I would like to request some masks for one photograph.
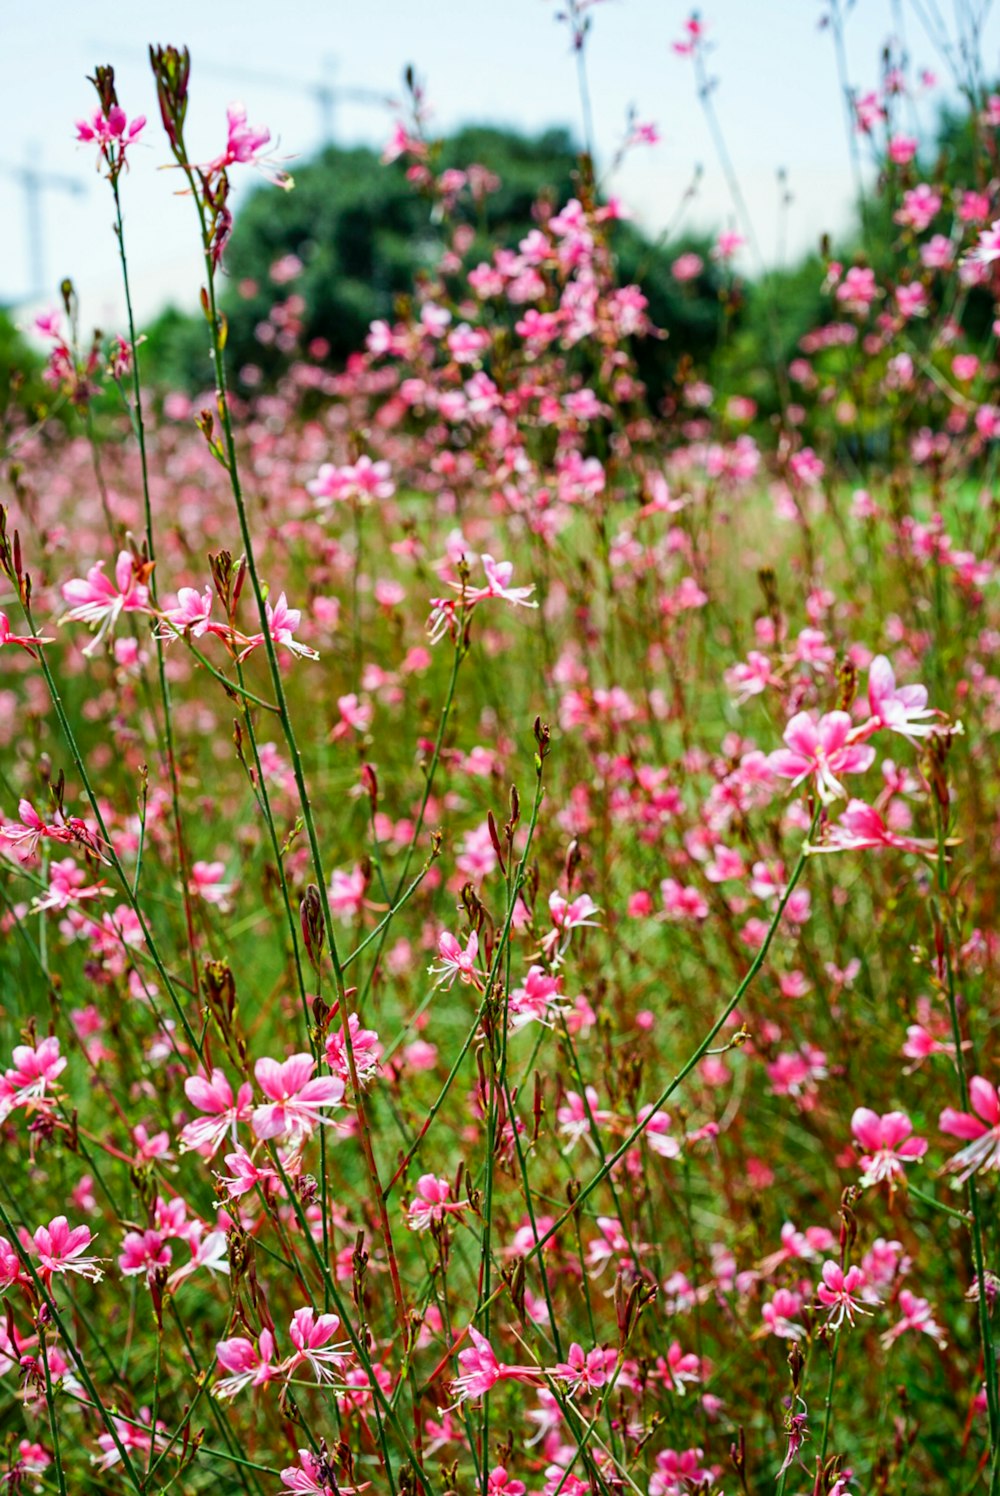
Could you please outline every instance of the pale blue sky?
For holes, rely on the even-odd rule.
[[[175,196],[174,174],[156,170],[166,158],[144,46],[150,41],[187,43],[192,55],[191,154],[211,156],[225,139],[225,104],[242,98],[252,122],[269,125],[284,155],[306,155],[321,141],[320,111],[307,85],[332,74],[336,81],[398,96],[403,68],[411,61],[426,82],[436,127],[444,131],[467,121],[493,121],[530,129],[581,119],[575,71],[564,28],[554,21],[560,0],[185,0],[100,7],[62,0],[8,2],[3,25],[5,76],[0,105],[3,165],[30,159],[48,171],[75,176],[87,190],[81,197],[47,192],[43,203],[48,284],[69,273],[80,289],[84,323],[114,326],[120,307],[109,192],[93,170],[91,151],[74,145],[73,121],[93,107],[94,93],[84,79],[97,62],[113,62],[126,111],[147,113],[151,123],[125,186],[127,232],[140,318],[169,300],[189,306],[197,296],[198,266],[190,204]],[[830,33],[820,28],[823,0],[708,0],[700,7],[713,43],[710,68],[719,81],[715,102],[765,259],[775,257],[778,240],[778,167],[786,168],[794,202],[786,225],[791,254],[844,223],[852,196],[850,162]],[[662,143],[634,154],[617,179],[617,190],[647,228],[658,231],[673,218],[696,163],[704,165],[703,182],[688,221],[701,225],[731,223],[734,211],[698,104],[690,64],[670,50],[690,6],[678,0],[608,0],[594,9],[589,61],[598,159],[606,165],[620,140],[629,106],[661,128]],[[881,46],[902,22],[912,62],[948,76],[909,0],[856,0],[846,24],[850,82],[863,90],[877,84]],[[30,287],[22,191],[8,176],[0,175],[0,298],[17,301]],[[338,140],[382,145],[390,132],[389,110],[343,102],[335,117]],[[1000,25],[991,13],[985,26],[984,57],[988,75],[998,74]],[[214,69],[248,69],[253,77],[228,77]],[[922,105],[922,127],[933,124],[933,105]]]

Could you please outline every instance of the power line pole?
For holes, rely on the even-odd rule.
[[[0,162],[0,173],[19,183],[23,193],[29,276],[28,299],[41,299],[49,292],[43,212],[43,194],[48,191],[56,191],[75,196],[82,196],[86,189],[75,178],[45,171],[29,162],[19,166],[13,164]]]

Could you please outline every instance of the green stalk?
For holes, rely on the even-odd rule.
[[[574,1210],[592,1194],[643,1133],[651,1116],[662,1108],[702,1058],[739,1004],[761,969],[787,904],[808,860],[808,846],[819,822],[822,806],[817,801],[810,827],[788,881],[757,954],[729,1002],[705,1038],[652,1104],[646,1120],[638,1123],[615,1151],[581,1190],[575,1204],[558,1218],[527,1254],[528,1260],[537,1255],[548,1241],[572,1218]]]

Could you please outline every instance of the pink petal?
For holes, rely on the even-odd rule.
[[[969,1086],[970,1099],[973,1110],[992,1127],[1000,1125],[1000,1101],[995,1087],[983,1077],[976,1076],[971,1079]]]
[[[940,1115],[939,1127],[942,1132],[965,1140],[973,1140],[979,1138],[989,1131],[988,1127],[969,1114],[960,1112],[950,1108],[945,1108]]]

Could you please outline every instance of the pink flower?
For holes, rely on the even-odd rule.
[[[740,662],[725,671],[724,678],[727,688],[733,693],[736,704],[743,704],[752,697],[763,693],[768,686],[779,686],[782,678],[774,673],[769,657],[758,650],[750,650],[746,662]]]
[[[284,1137],[294,1146],[311,1136],[317,1125],[332,1121],[323,1115],[323,1108],[338,1106],[342,1101],[345,1089],[343,1081],[336,1077],[312,1077],[315,1066],[314,1058],[308,1053],[296,1053],[283,1063],[271,1058],[262,1058],[256,1062],[254,1072],[258,1084],[269,1101],[253,1110],[252,1125],[256,1136],[263,1139]]]
[[[720,232],[711,253],[712,258],[718,261],[727,261],[732,259],[745,242],[743,236],[737,232],[731,230]]]
[[[154,1229],[141,1232],[128,1232],[123,1241],[121,1253],[118,1260],[118,1266],[123,1276],[135,1276],[145,1273],[150,1282],[158,1269],[168,1267],[172,1260],[172,1249],[165,1243],[162,1234]]]
[[[34,855],[42,838],[50,834],[50,829],[28,800],[22,799],[18,806],[19,821],[4,822],[0,827],[0,837],[15,847],[20,858],[25,862]]]
[[[816,1290],[819,1302],[830,1310],[827,1322],[832,1329],[839,1330],[845,1319],[853,1326],[856,1313],[866,1314],[871,1312],[862,1308],[859,1298],[860,1292],[865,1286],[865,1273],[856,1265],[849,1267],[846,1274],[837,1262],[826,1261],[822,1269],[822,1281]]]
[[[486,1491],[486,1496],[525,1496],[527,1488],[524,1483],[511,1477],[504,1466],[498,1465],[491,1470],[488,1477]]]
[[[459,1353],[458,1359],[462,1374],[452,1381],[451,1392],[458,1402],[480,1398],[494,1387],[499,1380],[515,1380],[537,1386],[541,1384],[543,1378],[537,1369],[506,1365],[498,1360],[486,1338],[471,1325],[467,1331],[473,1345]]]
[[[568,1139],[566,1151],[572,1149],[581,1138],[586,1139],[590,1147],[596,1151],[592,1135],[592,1126],[599,1127],[609,1122],[614,1114],[598,1107],[599,1096],[595,1086],[585,1086],[585,1097],[573,1091],[567,1091],[564,1104],[557,1109],[557,1118],[560,1134]]]
[[[209,1079],[201,1075],[189,1076],[184,1084],[185,1093],[190,1103],[205,1115],[185,1125],[180,1134],[180,1151],[192,1149],[208,1159],[212,1158],[228,1134],[235,1147],[237,1123],[249,1121],[252,1109],[252,1086],[247,1082],[242,1083],[235,1099],[229,1080],[221,1069],[214,1068]]]
[[[27,1275],[22,1271],[21,1260],[16,1248],[4,1237],[0,1237],[0,1290],[4,1290],[22,1281],[28,1281]],[[0,1341],[0,1350],[2,1350],[2,1341]],[[0,1364],[4,1356],[0,1355]]]
[[[557,931],[566,934],[577,928],[588,927],[599,927],[593,916],[601,912],[588,895],[584,894],[569,902],[556,891],[551,894],[549,900],[549,910],[553,925]]]
[[[66,1067],[67,1061],[60,1053],[60,1043],[56,1037],[47,1037],[34,1047],[23,1045],[15,1046],[12,1055],[13,1066],[8,1068],[0,1080],[0,1122],[17,1107],[35,1105],[52,1092],[55,1082]]]
[[[337,704],[341,719],[334,727],[330,735],[331,741],[341,741],[350,736],[353,731],[363,735],[370,728],[373,717],[373,705],[353,692],[338,697]]]
[[[71,857],[50,862],[48,887],[44,895],[35,898],[32,903],[33,912],[40,912],[47,909],[64,911],[83,901],[105,895],[108,891],[103,883],[86,884],[86,874]],[[4,829],[0,828],[0,837]]]
[[[709,913],[709,906],[700,891],[691,885],[683,885],[673,878],[666,878],[661,882],[660,889],[666,916],[672,920],[705,920]]]
[[[289,1327],[289,1336],[296,1350],[283,1369],[289,1375],[304,1362],[308,1364],[319,1382],[332,1380],[336,1371],[352,1358],[353,1352],[348,1341],[330,1344],[340,1327],[340,1320],[336,1314],[317,1314],[310,1306],[296,1311]]]
[[[225,1161],[232,1172],[229,1176],[220,1175],[216,1176],[225,1189],[230,1198],[237,1198],[258,1187],[265,1188],[278,1184],[279,1177],[276,1171],[266,1166],[257,1166],[242,1145],[237,1145],[235,1152],[225,1155]]]
[[[895,214],[895,221],[906,226],[913,228],[915,232],[923,232],[930,224],[940,209],[942,202],[940,195],[926,183],[921,183],[904,193],[902,206]]]
[[[350,1014],[349,1021],[351,1045],[359,1087],[364,1090],[378,1074],[383,1047],[376,1031],[362,1028],[357,1014]],[[335,1027],[327,1038],[325,1045],[325,1055],[328,1066],[347,1085],[350,1080],[350,1069],[342,1027]]]
[[[281,1374],[281,1367],[274,1364],[275,1343],[271,1331],[265,1328],[261,1331],[257,1347],[246,1337],[236,1337],[216,1343],[216,1355],[218,1364],[232,1375],[215,1383],[212,1392],[219,1399],[231,1398],[248,1385],[256,1387],[275,1379]]]
[[[614,1349],[597,1347],[585,1354],[579,1344],[575,1342],[570,1345],[567,1361],[556,1364],[552,1374],[553,1378],[566,1384],[569,1396],[586,1395],[605,1386],[610,1380],[618,1359],[618,1354]]]
[[[98,1282],[103,1276],[99,1258],[81,1255],[93,1239],[89,1228],[85,1225],[69,1228],[66,1216],[57,1216],[51,1220],[48,1227],[39,1227],[28,1240],[27,1247],[37,1259],[39,1276],[48,1287],[54,1273],[75,1273]]]
[[[846,796],[846,792],[835,775],[840,774],[865,772],[875,759],[874,748],[853,743],[851,718],[846,712],[834,711],[822,716],[818,722],[807,712],[799,712],[790,720],[783,736],[788,749],[772,751],[767,761],[772,772],[798,785],[811,776],[815,777],[817,791],[824,802]]]
[[[294,639],[294,632],[301,622],[301,610],[288,607],[286,594],[282,591],[273,607],[269,600],[265,601],[265,613],[269,634],[273,642],[281,645],[295,655],[314,660],[319,659],[318,652]],[[244,641],[244,647],[238,657],[240,662],[265,641],[262,633],[247,637]]]
[[[225,863],[221,861],[206,862],[197,860],[192,866],[189,881],[189,891],[193,896],[200,897],[206,902],[223,908],[227,908],[228,898],[235,885],[223,881],[225,877]]]
[[[684,35],[682,40],[672,43],[672,49],[678,56],[691,56],[704,42],[705,29],[704,24],[696,14],[692,14],[684,23]]]
[[[129,122],[124,110],[116,103],[111,106],[106,114],[98,106],[88,120],[76,121],[77,142],[97,144],[99,150],[98,169],[102,158],[111,169],[113,179],[125,164],[126,150],[139,136],[145,127],[146,119],[140,115]]]
[[[671,265],[671,273],[674,279],[681,283],[687,282],[695,279],[701,274],[704,268],[704,262],[699,254],[688,252],[679,256]]]
[[[533,1020],[549,1027],[555,1016],[566,1007],[561,995],[562,977],[547,973],[541,965],[532,965],[525,978],[523,986],[511,990],[508,1000],[508,1019],[511,1029],[516,1031]]]
[[[810,852],[817,853],[887,847],[922,855],[935,854],[937,850],[937,841],[906,837],[891,831],[879,813],[861,799],[851,799],[837,823],[827,829],[822,843],[810,847]]]
[[[333,1468],[325,1458],[319,1458],[308,1450],[299,1449],[300,1465],[288,1467],[281,1471],[280,1479],[285,1489],[302,1496],[355,1496],[370,1488],[371,1482],[365,1482],[359,1485],[348,1485],[335,1475]]]
[[[337,468],[329,464],[321,465],[316,478],[306,485],[308,492],[324,505],[352,499],[363,505],[375,499],[380,500],[390,498],[395,491],[389,463],[383,460],[374,462],[366,455],[361,455],[356,463]]]
[[[894,136],[889,140],[888,151],[889,158],[894,164],[901,165],[907,164],[914,159],[917,153],[918,143],[915,138],[904,136]]]
[[[124,110],[119,106],[113,105],[106,115],[98,107],[89,121],[79,121],[76,125],[78,140],[82,142],[95,142],[102,147],[115,143],[131,143],[142,131],[146,122],[144,116],[138,116],[129,124]]]
[[[112,1416],[111,1420],[117,1439],[109,1432],[99,1434],[97,1442],[103,1454],[94,1460],[95,1468],[102,1470],[109,1470],[118,1464],[122,1459],[120,1445],[128,1453],[148,1457],[151,1450],[162,1451],[167,1447],[166,1426],[162,1420],[157,1420],[154,1430],[151,1426],[152,1420],[151,1410],[147,1407],[140,1407],[137,1419],[126,1420]]]
[[[715,1476],[712,1470],[704,1465],[704,1451],[700,1448],[690,1448],[680,1452],[668,1448],[657,1453],[654,1472],[649,1483],[649,1496],[688,1496],[694,1492],[706,1491],[715,1483]]]
[[[489,332],[482,328],[473,328],[465,321],[456,326],[447,338],[447,347],[453,358],[460,364],[477,362],[490,345],[491,340]]]
[[[923,285],[918,282],[897,285],[895,293],[897,306],[902,317],[907,320],[914,317],[920,317],[926,315],[928,310],[928,302],[927,293]]]
[[[929,736],[937,730],[936,724],[925,719],[937,717],[935,710],[927,706],[928,692],[922,684],[897,687],[893,670],[887,658],[881,655],[874,658],[869,667],[868,697],[871,719],[865,726],[865,733],[882,728],[898,733],[911,740]]]
[[[996,1087],[983,1077],[975,1076],[969,1081],[969,1097],[973,1113],[960,1112],[949,1107],[942,1111],[939,1122],[941,1131],[968,1141],[968,1146],[959,1151],[945,1167],[948,1172],[956,1173],[962,1183],[976,1170],[990,1171],[1000,1169],[1000,1102]]]
[[[331,911],[346,921],[359,915],[364,907],[364,899],[367,886],[367,879],[363,868],[359,865],[350,871],[335,869],[332,875],[329,895]]]
[[[514,605],[534,608],[538,606],[537,602],[530,600],[534,585],[512,588],[510,584],[513,572],[513,563],[505,561],[496,562],[490,554],[483,554],[481,559],[487,580],[487,586],[466,594],[467,601],[476,602],[492,598],[499,598]],[[457,587],[462,584],[450,584]]]
[[[161,613],[162,626],[159,631],[161,636],[168,640],[176,637],[180,634],[189,633],[194,638],[199,638],[208,630],[213,601],[212,588],[207,586],[201,595],[195,588],[183,587],[178,590],[175,605]]]
[[[653,122],[637,122],[632,124],[627,143],[631,145],[656,145],[661,138],[658,126]]]
[[[637,1121],[643,1124],[645,1140],[650,1148],[661,1157],[671,1159],[679,1157],[681,1152],[680,1142],[670,1134],[671,1116],[663,1110],[656,1111],[648,1104],[641,1107],[637,1115]]]
[[[248,125],[245,106],[238,102],[229,105],[227,109],[227,143],[224,151],[200,169],[208,176],[216,176],[233,164],[246,164],[257,168],[274,184],[289,191],[295,184],[289,174],[273,165],[274,158],[262,154],[264,148],[271,140],[270,130],[266,129],[255,129]]]
[[[859,1159],[863,1172],[861,1183],[865,1187],[887,1180],[893,1181],[904,1176],[904,1164],[923,1157],[929,1145],[925,1139],[912,1137],[913,1124],[903,1112],[890,1112],[880,1116],[868,1108],[857,1108],[851,1118],[851,1131],[858,1142],[867,1152]]]
[[[62,621],[77,621],[99,626],[96,635],[82,653],[91,657],[122,612],[146,612],[149,605],[149,590],[130,552],[122,549],[116,561],[114,581],[104,575],[104,561],[98,562],[89,570],[85,579],[72,579],[62,586],[62,596],[71,606]]]
[[[13,633],[7,615],[0,610],[0,647],[8,644],[17,646],[23,649],[33,657],[38,658],[34,646],[46,644],[55,640],[44,636],[20,636]]]
[[[227,1276],[230,1272],[227,1233],[220,1229],[204,1232],[200,1223],[195,1223],[189,1230],[188,1243],[192,1252],[189,1260],[171,1274],[167,1280],[167,1287],[171,1293],[175,1292],[180,1283],[201,1268]]]
[[[988,265],[1000,259],[1000,220],[996,220],[988,229],[981,230],[977,245],[970,251],[967,257],[969,261],[983,265]]]
[[[459,1214],[468,1208],[468,1201],[449,1202],[450,1186],[448,1180],[428,1173],[418,1179],[415,1189],[415,1197],[407,1211],[407,1223],[411,1230],[426,1231],[432,1224],[442,1222],[448,1213]]]
[[[902,1313],[902,1318],[881,1336],[882,1345],[887,1348],[903,1334],[910,1330],[927,1334],[943,1349],[947,1343],[943,1329],[934,1321],[933,1312],[928,1300],[919,1298],[907,1289],[902,1289],[899,1294],[898,1305]]]
[[[805,1327],[797,1321],[802,1312],[803,1300],[799,1293],[786,1289],[780,1288],[775,1291],[773,1299],[762,1305],[761,1313],[764,1324],[769,1332],[779,1338],[802,1340],[806,1335]]]
[[[474,929],[469,936],[464,952],[456,937],[446,931],[440,935],[438,944],[440,965],[428,967],[428,973],[440,977],[438,985],[452,986],[457,976],[462,984],[474,985],[478,990],[482,990],[482,980],[476,967],[478,948],[478,934]]]
[[[853,266],[846,272],[835,293],[836,300],[848,311],[862,316],[869,308],[878,295],[878,289],[874,271],[869,267]]]
[[[669,1347],[666,1358],[659,1356],[656,1362],[657,1370],[667,1386],[679,1395],[684,1395],[686,1384],[700,1382],[702,1374],[701,1362],[695,1353],[684,1353],[678,1341],[672,1341]]]

